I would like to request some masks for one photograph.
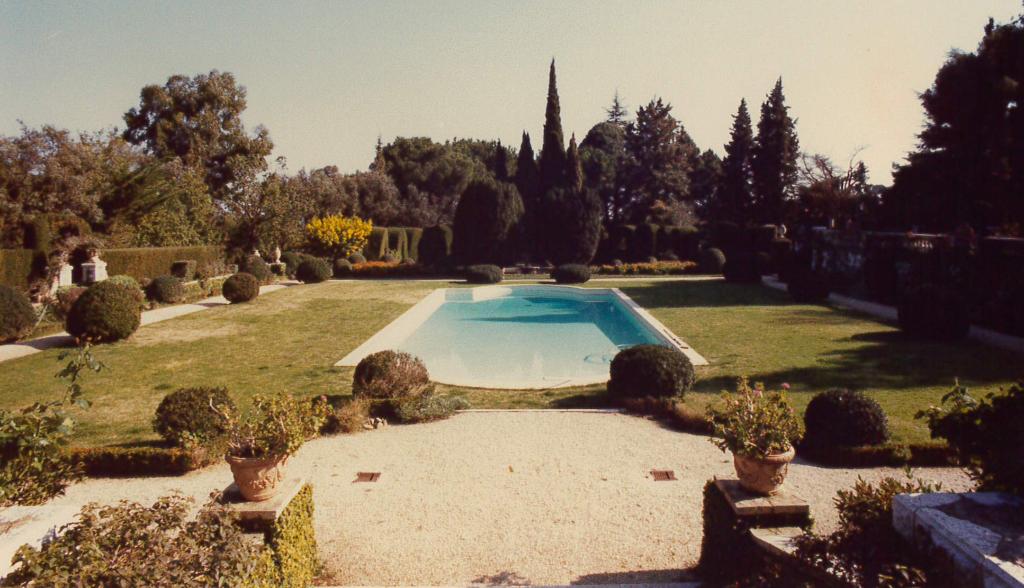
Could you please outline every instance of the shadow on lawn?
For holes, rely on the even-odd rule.
[[[649,282],[639,286],[625,286],[619,288],[646,309],[667,308],[721,307],[741,306],[787,306],[793,304],[786,293],[755,284],[737,284],[717,280],[713,281],[673,281]]]

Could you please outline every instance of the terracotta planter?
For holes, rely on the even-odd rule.
[[[287,456],[281,456],[270,458],[246,458],[227,456],[226,459],[229,464],[236,483],[243,497],[249,502],[261,502],[271,498],[278,492],[278,484],[282,479]]]
[[[795,450],[791,448],[783,453],[772,454],[765,458],[759,458],[742,455],[734,454],[734,465],[741,487],[755,493],[765,495],[772,495],[778,492],[782,486],[788,471],[788,466],[795,456]]]

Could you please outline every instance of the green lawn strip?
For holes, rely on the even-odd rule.
[[[914,412],[939,400],[957,376],[976,392],[994,391],[1021,376],[1018,356],[969,343],[954,345],[907,341],[894,328],[852,313],[821,306],[790,304],[785,294],[762,287],[728,284],[718,281],[662,282],[628,279],[618,282],[600,282],[590,287],[620,287],[712,363],[698,372],[701,379],[686,401],[700,411],[741,374],[775,387],[786,381],[792,386],[791,399],[801,411],[814,393],[837,385],[862,389],[878,400],[889,416],[895,442],[927,441],[927,429],[913,419]],[[102,374],[88,376],[84,384],[94,407],[82,412],[78,437],[82,445],[129,444],[156,440],[149,421],[163,395],[181,386],[225,386],[243,405],[255,394],[287,391],[308,396],[349,394],[352,368],[334,368],[333,364],[435,288],[457,286],[453,283],[383,280],[295,286],[261,296],[253,303],[220,307],[141,328],[130,340],[96,348],[96,354],[109,368]],[[14,408],[59,395],[57,349],[0,364],[0,408]],[[548,408],[608,406],[603,385],[589,387],[532,391],[486,390],[441,386],[443,391],[466,395],[476,408]]]

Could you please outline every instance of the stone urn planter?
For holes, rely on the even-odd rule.
[[[277,494],[279,484],[284,476],[284,469],[288,456],[278,456],[267,458],[254,458],[238,457],[229,455],[225,457],[229,464],[236,484],[244,499],[251,502],[261,502],[269,499]]]
[[[791,447],[787,452],[772,454],[764,458],[753,457],[740,454],[734,454],[734,466],[741,486],[745,489],[754,493],[764,495],[774,495],[781,489],[788,471],[788,466],[795,456],[795,450]]]

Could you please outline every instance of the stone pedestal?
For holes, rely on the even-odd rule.
[[[703,579],[712,585],[727,584],[749,577],[763,568],[766,558],[774,558],[786,565],[790,565],[786,543],[810,525],[810,508],[807,502],[785,491],[769,497],[753,494],[743,489],[737,479],[715,479],[706,485],[704,495],[704,525],[700,559],[698,569]]]
[[[893,524],[896,531],[926,554],[934,549],[940,550],[951,560],[958,574],[956,584],[997,588],[1024,587],[1024,499],[993,492],[973,493],[937,493],[896,496],[893,501]]]
[[[305,480],[300,477],[282,479],[279,492],[273,498],[260,502],[248,502],[243,499],[237,485],[233,482],[224,490],[221,501],[238,516],[239,522],[243,529],[252,532],[265,532],[269,530],[305,485]]]
[[[106,280],[108,276],[107,273],[107,263],[96,256],[89,261],[82,264],[82,279],[83,283],[89,284]]]
[[[74,286],[73,277],[73,266],[65,262],[60,265],[58,276],[58,287],[70,286]]]

